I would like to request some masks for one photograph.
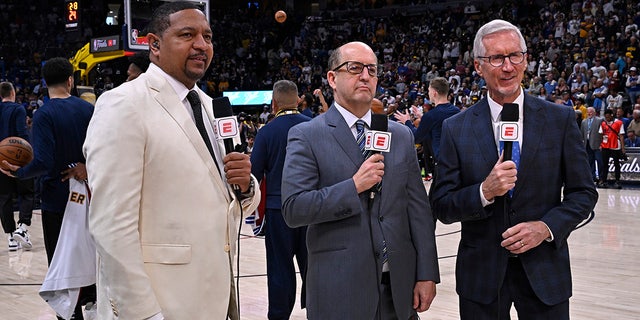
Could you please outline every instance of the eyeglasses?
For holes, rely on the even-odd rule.
[[[346,61],[335,68],[331,71],[338,71],[342,67],[346,65],[346,70],[348,73],[358,75],[362,73],[366,66],[369,76],[374,77],[378,77],[383,69],[377,64],[364,64],[360,62],[354,61]]]
[[[522,63],[525,59],[526,51],[522,52],[514,52],[507,55],[502,55],[480,56],[476,58],[483,59],[488,59],[489,63],[494,67],[499,67],[503,65],[506,57],[508,58],[511,64],[516,65]]]

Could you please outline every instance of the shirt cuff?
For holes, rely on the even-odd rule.
[[[481,183],[479,189],[480,196],[483,207],[485,207],[489,205],[494,203],[495,199],[490,201],[491,200],[487,200],[483,193],[482,189],[483,183]]]
[[[552,242],[554,240],[554,236],[551,230],[547,224],[543,221],[541,221],[545,226],[549,232],[550,236],[549,237],[545,239],[545,241],[550,242]]]

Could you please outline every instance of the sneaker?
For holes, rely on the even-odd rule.
[[[613,188],[616,189],[622,189],[622,186],[617,182],[616,181],[613,185]]]
[[[8,245],[9,251],[17,251],[19,248],[19,244],[10,233],[8,236]]]
[[[19,223],[17,228],[13,233],[13,238],[18,241],[23,249],[28,251],[32,249],[32,244],[29,238],[29,235],[25,225],[23,223]]]

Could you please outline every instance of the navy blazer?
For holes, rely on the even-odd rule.
[[[461,222],[462,229],[456,265],[457,293],[467,299],[486,304],[496,299],[507,268],[508,251],[500,246],[501,234],[508,228],[521,222],[541,220],[547,224],[555,239],[551,242],[543,241],[539,246],[519,256],[534,291],[542,302],[551,305],[567,300],[571,295],[571,276],[567,238],[577,225],[586,218],[594,208],[598,195],[591,178],[586,154],[572,109],[525,95],[523,133],[521,156],[513,197],[509,200],[499,196],[493,204],[483,207],[480,197],[479,188],[498,160],[497,148],[492,127],[488,100],[484,98],[466,111],[445,120],[443,128],[438,176],[431,195],[434,213],[444,223]],[[505,200],[508,208],[505,214]]]
[[[390,275],[395,309],[400,320],[416,314],[412,307],[413,288],[417,280],[430,280],[440,282],[434,233],[434,223],[421,177],[411,132],[407,127],[395,122],[389,122],[389,130],[392,134],[390,152],[384,154],[385,172],[380,193],[375,199],[371,211],[367,209],[368,191],[358,194],[352,178],[365,160],[346,122],[335,106],[309,122],[298,124],[289,130],[288,143],[282,182],[283,216],[289,227],[308,226],[307,233],[308,259],[306,301],[308,319],[373,319],[378,305],[378,287],[382,266],[381,250],[383,236],[386,241],[389,254]]]
[[[284,165],[288,131],[294,126],[302,122],[310,121],[310,118],[302,114],[285,114],[276,117],[259,130],[255,138],[254,146],[251,155],[252,173],[260,182],[265,176],[266,180],[266,193],[262,195],[266,200],[266,208],[281,210],[281,184]]]

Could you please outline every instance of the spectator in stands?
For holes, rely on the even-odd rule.
[[[628,125],[627,130],[630,131],[635,131],[636,136],[640,136],[640,104],[636,104],[633,111],[632,112],[632,118]]]
[[[639,139],[637,135],[636,137],[635,131],[628,131],[627,134],[627,138],[625,138],[625,147],[640,147],[640,137]]]
[[[637,72],[637,68],[634,66],[629,69],[629,72],[626,78],[625,85],[628,97],[631,103],[635,104],[637,99],[640,95],[640,79]]]

